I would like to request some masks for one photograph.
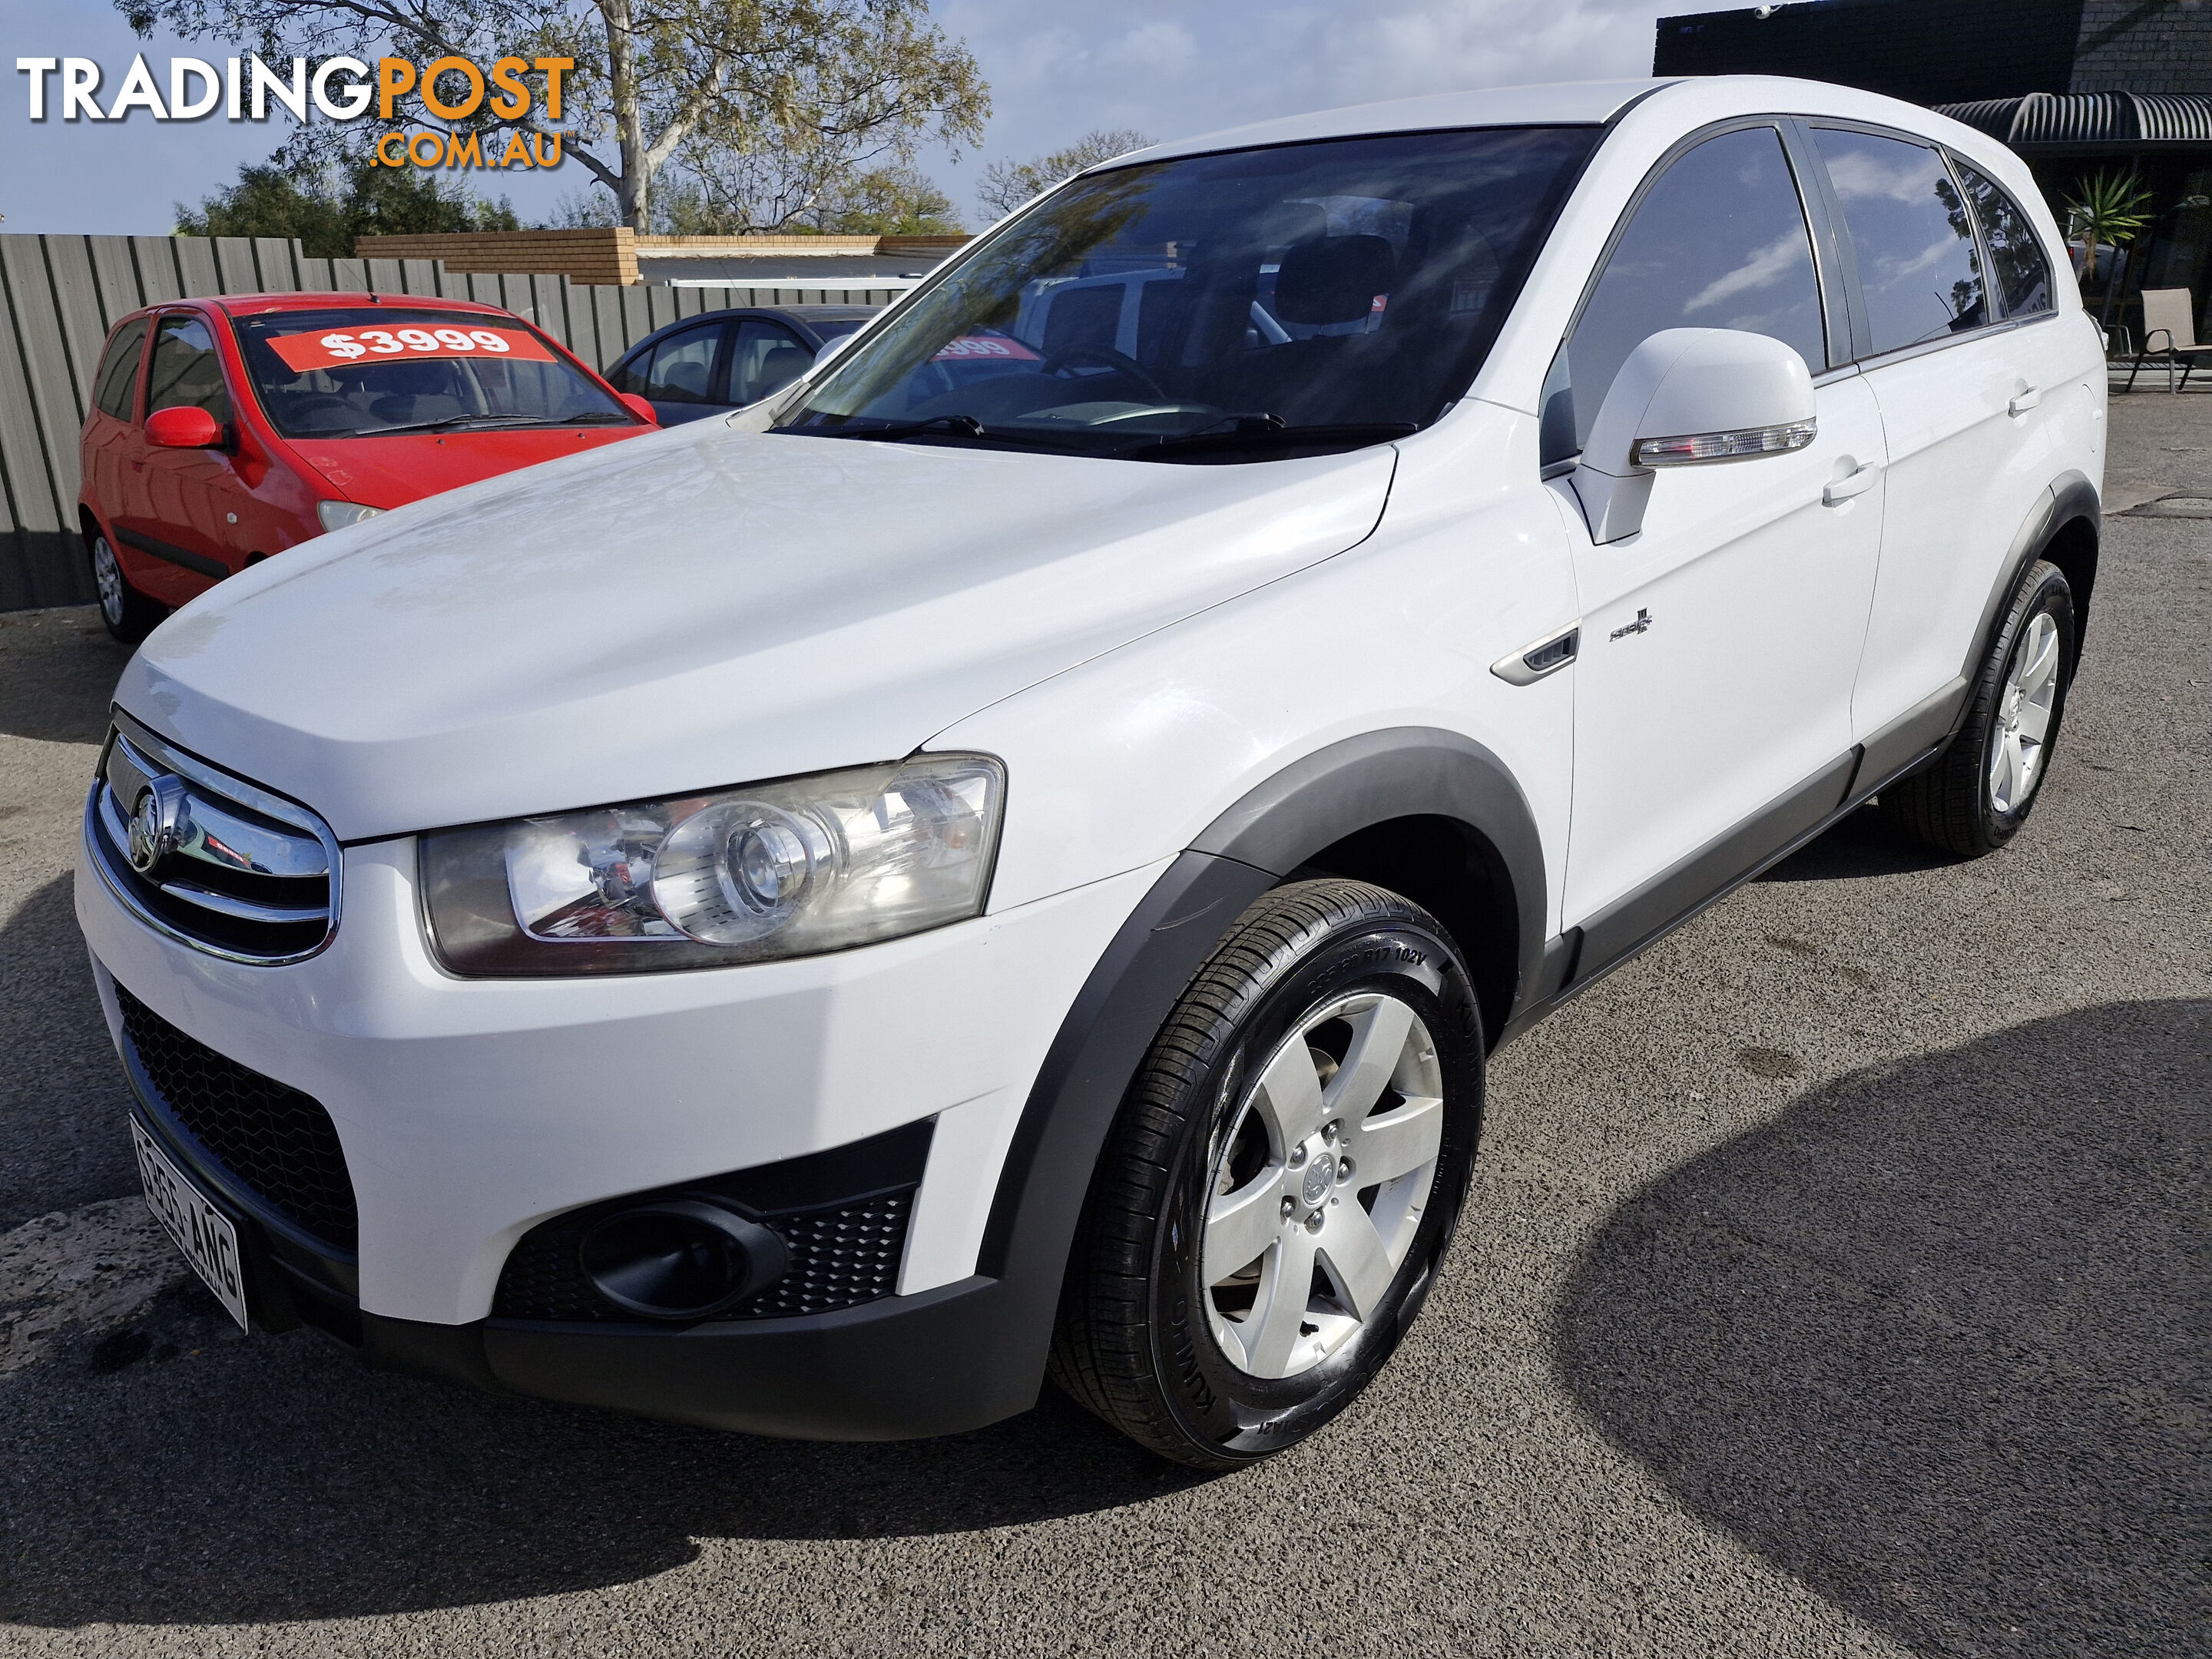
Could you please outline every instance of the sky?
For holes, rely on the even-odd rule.
[[[1717,8],[1725,0],[1360,0],[1345,4],[1258,0],[1118,0],[1111,5],[1073,5],[1064,0],[934,0],[933,13],[948,34],[965,40],[991,85],[994,109],[982,145],[955,156],[933,147],[921,162],[978,226],[988,221],[972,195],[984,163],[1027,158],[1061,147],[1095,128],[1133,128],[1161,140],[1304,111],[1457,89],[1648,75],[1657,16]],[[103,104],[141,50],[163,84],[170,56],[220,59],[232,52],[227,40],[137,39],[109,0],[0,0],[0,59],[10,82],[0,94],[0,210],[6,232],[167,234],[179,201],[194,202],[275,148],[290,129],[280,112],[265,125],[222,121],[155,124],[143,109],[114,124],[27,119],[27,76],[13,69],[18,56],[92,56],[103,66]],[[563,198],[596,188],[581,167],[570,161],[541,176],[508,173],[497,182],[527,224],[552,216]]]

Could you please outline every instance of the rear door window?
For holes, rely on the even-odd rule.
[[[215,342],[205,321],[196,315],[169,315],[162,318],[155,340],[148,380],[146,404],[149,414],[172,407],[198,407],[208,410],[219,422],[230,420],[230,404]]]
[[[1860,131],[1815,127],[1812,134],[1840,204],[1856,256],[1874,355],[1937,340],[1983,325],[1990,320],[1978,254],[1965,204],[1940,152],[1915,143]]]
[[[1978,220],[1990,269],[1990,279],[2004,316],[2017,317],[2047,312],[2052,308],[2051,269],[2045,247],[2024,210],[2004,190],[1972,167],[1960,163],[1956,168]]]
[[[1650,335],[1677,326],[1731,329],[1770,335],[1796,350],[1816,374],[1827,366],[1820,292],[1806,217],[1779,135],[1772,127],[1759,126],[1720,134],[1677,158],[1644,196],[1613,250],[1545,391],[1545,460],[1559,459],[1582,449],[1607,390],[1629,355]]]
[[[149,319],[137,318],[124,325],[109,344],[96,373],[95,405],[104,413],[126,422],[131,418],[133,398],[144,338],[149,326]]]
[[[741,322],[732,362],[729,402],[740,406],[757,402],[794,381],[811,366],[816,353],[790,331],[780,325],[760,319],[750,319]]]

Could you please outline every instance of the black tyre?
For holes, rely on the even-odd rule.
[[[1155,1041],[1104,1148],[1070,1263],[1050,1370],[1059,1385],[1103,1419],[1165,1457],[1205,1470],[1234,1469],[1299,1442],[1340,1412],[1381,1369],[1425,1299],[1462,1202],[1479,1130],[1485,1053],[1480,1014],[1464,963],[1443,927],[1419,907],[1380,887],[1325,878],[1277,888],[1249,908],[1185,992]]]
[[[102,620],[112,636],[122,643],[135,645],[142,641],[169,613],[168,609],[143,594],[130,583],[105,536],[96,532],[88,538],[88,552]]]
[[[1966,720],[1947,749],[1923,769],[1882,791],[1880,807],[1891,823],[1943,852],[1977,858],[2002,847],[2020,830],[2040,792],[2059,732],[2074,664],[2075,627],[2072,592],[2062,571],[2039,561],[2022,578],[1972,687]]]

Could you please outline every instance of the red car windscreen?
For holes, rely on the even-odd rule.
[[[489,358],[553,362],[553,354],[529,331],[514,327],[441,325],[313,331],[270,337],[265,343],[294,371],[329,368],[358,362],[413,358]]]

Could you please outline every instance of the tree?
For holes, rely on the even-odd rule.
[[[241,166],[238,182],[204,197],[196,209],[177,204],[176,234],[298,238],[310,258],[350,258],[359,235],[520,229],[521,225],[507,200],[493,205],[466,188],[418,169],[374,166],[361,159],[331,164],[311,158],[288,165],[274,162]]]
[[[2077,180],[2077,194],[2064,200],[2069,243],[2079,237],[2083,249],[2076,272],[2077,284],[2094,281],[2100,244],[2110,246],[2113,253],[2107,267],[2100,326],[2109,326],[2124,272],[2121,252],[2150,222],[2150,193],[2135,173],[2118,176],[2101,169],[2094,177]]]
[[[2084,251],[2076,275],[2086,280],[2093,272],[2097,246],[2101,243],[2116,247],[2130,243],[2149,220],[2150,193],[2133,173],[2118,176],[2101,169],[2094,177],[2077,180],[2076,193],[2063,201],[2069,240],[2081,240]]]
[[[935,183],[910,167],[882,168],[858,175],[845,183],[834,200],[817,217],[816,222],[825,234],[892,235],[957,234],[965,230],[953,202]]]
[[[685,169],[655,214],[657,228],[675,234],[733,234],[757,233],[856,234],[947,234],[963,230],[954,203],[935,182],[909,165],[896,163],[856,173],[814,156],[769,150],[722,155],[711,171]]]
[[[1090,167],[1152,144],[1153,141],[1139,131],[1125,130],[1094,130],[1068,147],[1022,163],[994,162],[985,167],[977,196],[984,206],[997,216],[1008,214],[1041,193]]]
[[[954,146],[978,139],[989,109],[988,89],[964,44],[949,40],[930,19],[927,0],[116,0],[136,30],[248,38],[266,55],[400,55],[418,62],[453,54],[485,67],[501,56],[574,60],[562,80],[562,128],[549,120],[543,71],[531,76],[538,94],[526,114],[503,120],[485,104],[462,125],[489,132],[508,125],[539,134],[564,130],[570,155],[611,194],[620,223],[651,229],[654,180],[672,161],[696,179],[714,176],[729,158],[784,152],[830,175],[908,163],[925,137]],[[355,126],[372,137],[392,127],[433,125],[400,106],[383,123],[373,107]],[[461,77],[448,76],[447,101],[456,101]]]

